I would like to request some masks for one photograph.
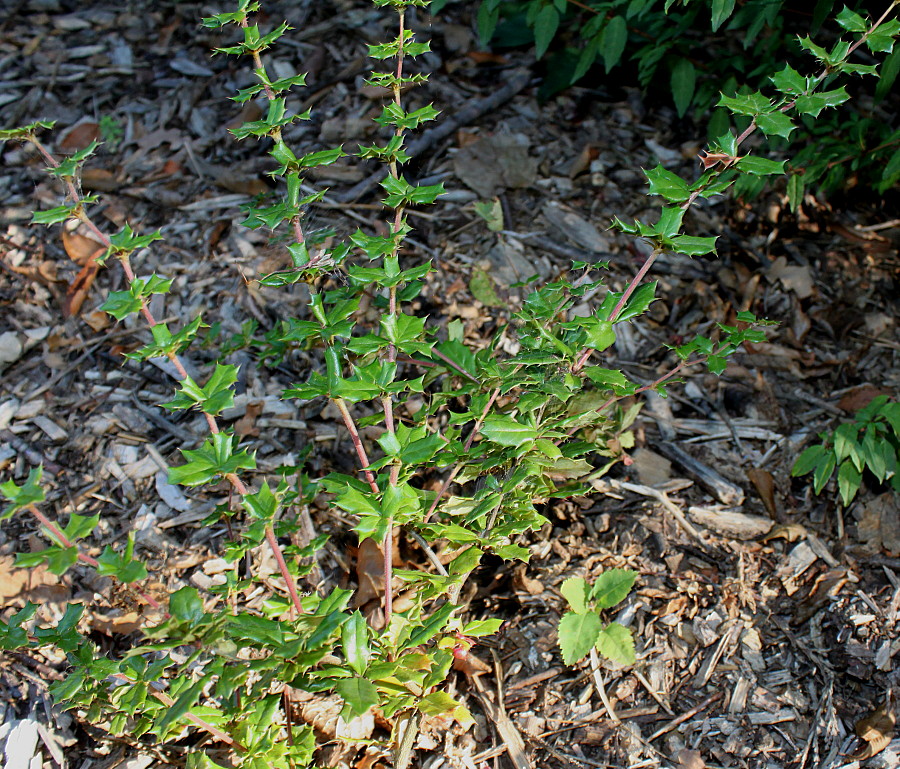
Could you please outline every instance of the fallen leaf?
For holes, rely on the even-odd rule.
[[[851,759],[859,761],[873,757],[889,745],[893,737],[896,719],[889,702],[881,706],[869,715],[859,720],[855,726],[855,731],[859,738],[866,743],[851,755]]]
[[[891,556],[900,555],[900,502],[892,492],[886,492],[856,507],[856,515],[858,519],[857,531],[860,539],[869,551],[877,553],[883,549]]]
[[[93,167],[87,167],[82,169],[81,177],[82,187],[88,191],[109,192],[114,192],[122,185],[113,173],[105,169]]]
[[[91,615],[90,623],[93,628],[108,636],[117,635],[127,635],[137,630],[143,626],[144,622],[140,615],[136,612],[132,611],[121,616],[109,617],[95,613]]]
[[[78,151],[86,148],[94,141],[99,140],[100,136],[100,131],[99,126],[96,122],[90,121],[83,121],[73,126],[62,134],[60,140],[58,147],[61,153],[72,154]]]
[[[682,749],[673,757],[678,763],[678,769],[706,769],[706,765],[699,751],[686,749]]]
[[[844,411],[850,413],[854,413],[865,407],[876,397],[883,394],[890,395],[890,390],[867,384],[852,389],[845,393],[838,402],[837,406]]]
[[[499,296],[494,288],[494,284],[488,272],[480,268],[476,268],[472,271],[472,275],[469,285],[469,289],[473,297],[488,307],[504,307],[505,303]]]
[[[769,268],[767,273],[770,278],[780,280],[785,289],[792,291],[801,299],[807,298],[813,294],[814,288],[814,283],[809,265],[788,265],[787,258],[782,256],[776,259]]]
[[[263,411],[264,404],[260,401],[254,401],[247,404],[245,414],[234,423],[234,429],[237,434],[241,436],[258,436],[260,431],[255,425],[257,419]]]
[[[807,531],[802,525],[794,523],[788,524],[780,524],[771,528],[767,534],[759,539],[760,542],[764,543],[774,539],[782,538],[789,542],[794,542],[807,536]]]
[[[777,509],[774,494],[775,489],[773,476],[769,471],[758,468],[752,468],[747,471],[747,478],[752,482],[764,504],[767,511],[773,518],[777,516]]]
[[[95,258],[99,250],[102,253],[105,249],[98,241],[70,230],[67,224],[62,231],[62,240],[64,249],[71,260],[80,266],[84,266],[94,255]]]
[[[357,558],[357,572],[358,588],[354,600],[354,606],[360,607],[376,599],[380,601],[384,591],[384,558],[382,549],[373,539],[369,538],[360,543]]]
[[[100,268],[95,259],[105,252],[101,249],[96,252],[95,257],[91,258],[81,269],[73,282],[67,288],[65,301],[63,305],[63,316],[70,317],[77,315],[92,286]]]

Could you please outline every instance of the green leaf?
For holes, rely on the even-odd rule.
[[[861,480],[861,474],[850,460],[845,460],[840,466],[838,472],[838,488],[844,508],[848,506],[855,496],[860,486]]]
[[[535,440],[539,434],[535,428],[519,423],[513,418],[501,415],[492,415],[487,417],[480,431],[482,435],[491,441],[504,446],[517,447]]]
[[[596,646],[597,650],[608,659],[621,665],[633,665],[636,660],[634,641],[630,631],[619,623],[613,622],[601,630],[597,637]]]
[[[787,187],[787,194],[790,207],[792,214],[796,212],[803,198],[804,190],[805,186],[802,175],[798,173],[794,173],[789,176]]]
[[[564,664],[571,665],[583,659],[597,642],[603,626],[602,622],[597,614],[593,612],[581,613],[567,612],[560,621],[558,631],[558,641],[562,654]]]
[[[546,5],[540,10],[535,19],[534,29],[536,58],[540,59],[547,50],[555,35],[559,25],[560,16],[557,10],[551,5]]]
[[[852,32],[863,33],[868,29],[864,18],[851,10],[846,6],[835,16],[835,21],[844,29]]]
[[[655,299],[655,293],[658,283],[657,281],[653,281],[642,285],[636,289],[626,303],[619,315],[615,318],[615,322],[619,323],[642,314]]]
[[[462,635],[472,637],[479,637],[493,634],[499,631],[505,620],[494,618],[495,619],[477,620],[467,623],[461,630]]]
[[[675,252],[690,256],[703,255],[710,253],[715,253],[717,237],[703,237],[683,235],[679,235],[671,239]]]
[[[661,164],[649,171],[644,170],[649,182],[649,195],[660,195],[670,202],[678,203],[686,201],[691,195],[688,183],[679,176],[666,169]]]
[[[341,633],[343,652],[348,665],[358,675],[362,676],[368,666],[370,652],[368,644],[368,632],[365,620],[359,611],[355,611],[341,627]]]
[[[774,111],[770,113],[764,113],[757,116],[756,123],[762,132],[767,135],[777,135],[788,139],[790,134],[796,127],[791,119],[784,113],[780,111]]]
[[[734,9],[735,4],[735,0],[712,0],[711,13],[712,14],[711,21],[713,32],[717,31],[722,24],[730,17]]]
[[[672,68],[671,77],[671,84],[672,94],[679,117],[683,117],[691,104],[695,90],[696,80],[696,71],[693,63],[688,58],[680,58]]]
[[[204,616],[203,603],[196,588],[185,586],[171,594],[169,601],[169,611],[175,619],[197,625]]]
[[[30,470],[27,478],[21,486],[17,486],[12,479],[0,484],[0,493],[12,503],[5,507],[0,515],[0,521],[5,520],[20,510],[34,503],[42,502],[46,495],[40,484],[42,476],[42,465]]]
[[[798,96],[796,100],[796,109],[802,114],[809,114],[817,118],[824,108],[837,106],[849,99],[849,95],[846,91],[845,87],[841,86],[840,88],[829,91]]]
[[[776,161],[755,156],[747,156],[740,159],[736,164],[739,169],[747,173],[758,176],[780,174],[785,173],[784,166],[786,161]]]
[[[833,452],[828,451],[820,460],[814,470],[813,478],[814,482],[814,490],[816,494],[820,493],[830,478],[834,470],[836,462]]]
[[[828,451],[824,445],[818,444],[806,448],[796,460],[791,471],[791,476],[796,477],[801,476],[812,472]]]
[[[591,591],[591,599],[595,601],[597,606],[604,609],[613,607],[624,600],[633,586],[638,573],[632,570],[614,569],[603,572],[596,580]]]
[[[154,731],[160,735],[165,735],[168,729],[186,714],[197,701],[202,693],[207,683],[205,677],[192,685],[178,695],[173,704],[166,707],[162,712],[161,718],[154,724]]]
[[[779,91],[788,95],[799,95],[805,92],[808,86],[806,78],[801,75],[792,67],[787,64],[783,70],[770,78],[772,82]]]
[[[589,610],[588,602],[590,597],[590,587],[584,579],[579,577],[573,577],[565,580],[560,588],[560,592],[566,599],[570,607],[575,613],[582,614]]]
[[[626,20],[623,16],[617,15],[610,19],[601,33],[600,49],[603,53],[604,64],[607,74],[620,61],[628,40],[628,32]]]

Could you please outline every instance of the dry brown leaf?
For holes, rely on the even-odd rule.
[[[92,614],[90,620],[91,626],[95,629],[108,636],[117,635],[127,635],[142,627],[144,623],[142,617],[136,612],[132,611],[120,616],[109,617],[98,614]]]
[[[59,578],[42,565],[26,569],[15,569],[13,556],[0,556],[0,607],[23,606],[27,600],[40,604],[63,602],[69,595],[69,589],[60,583]]]
[[[900,503],[895,495],[889,491],[872,499],[866,500],[864,504],[858,505],[855,511],[858,518],[858,525],[857,529],[859,537],[869,551],[876,553],[883,549],[892,556],[900,555]]]
[[[122,185],[113,173],[105,169],[93,167],[82,168],[81,179],[83,188],[89,191],[106,192],[114,192]]]
[[[78,265],[83,266],[93,257],[99,256],[98,251],[102,253],[105,249],[98,241],[73,231],[69,231],[68,225],[62,229],[62,237],[63,247],[70,259]]]
[[[369,538],[360,543],[357,558],[357,569],[358,589],[354,599],[354,606],[361,607],[373,600],[380,600],[384,590],[384,558],[382,549],[373,539]]]
[[[856,733],[865,743],[851,755],[851,759],[860,761],[873,757],[889,745],[893,737],[896,719],[889,702],[881,706],[869,715],[859,720],[855,726]]]
[[[234,424],[234,429],[237,434],[241,436],[259,436],[259,429],[255,425],[257,419],[263,411],[264,402],[258,401],[252,401],[247,404],[246,410],[244,416],[237,420]]]
[[[782,538],[789,542],[794,542],[807,536],[807,530],[800,524],[790,523],[792,524],[782,524],[774,526],[767,534],[758,540],[764,543],[777,538]]]
[[[706,765],[699,751],[686,749],[682,749],[673,757],[678,763],[678,769],[706,769]]]
[[[65,317],[71,317],[78,314],[84,301],[87,296],[100,269],[93,257],[81,269],[73,282],[67,288],[65,301],[63,307],[63,313]],[[97,252],[97,256],[103,253],[102,249]]]
[[[866,384],[853,389],[845,393],[837,403],[838,408],[846,412],[855,412],[865,407],[876,397],[883,394],[890,395],[890,390]]]
[[[773,476],[769,471],[758,468],[752,468],[747,471],[747,478],[752,482],[764,504],[768,513],[774,518],[777,514],[777,509],[774,494],[775,489]]]
[[[58,147],[60,151],[66,154],[72,154],[78,151],[86,148],[94,141],[100,139],[100,131],[99,126],[96,122],[90,121],[83,121],[62,134]]]

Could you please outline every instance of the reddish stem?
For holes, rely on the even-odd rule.
[[[282,552],[273,534],[271,538],[267,536],[267,540],[272,548],[293,603],[299,613],[303,612],[302,606],[294,579],[286,565]],[[96,226],[82,209],[79,214],[79,219],[95,233],[107,247],[111,244],[110,239]],[[188,374],[178,355],[173,352],[167,354],[181,380],[187,379]],[[249,494],[248,488],[234,473],[225,476],[242,497]],[[55,168],[60,165],[36,138],[30,139],[50,165]],[[141,298],[141,312],[151,328],[157,324],[146,300]],[[82,198],[71,178],[66,178],[65,181],[73,201],[80,206]],[[135,274],[126,255],[119,259],[129,283],[135,279]],[[213,434],[220,432],[216,419],[212,414],[204,414],[210,430]]]
[[[50,533],[61,545],[68,548],[77,547],[77,545],[65,536],[58,526],[48,518],[33,503],[28,505],[27,509]],[[145,602],[153,608],[162,612],[166,618],[171,616],[157,600],[140,590],[136,589],[134,590]],[[82,562],[96,569],[100,565],[98,561],[92,557],[80,551],[79,548],[77,557]]]

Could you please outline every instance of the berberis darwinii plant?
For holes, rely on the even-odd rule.
[[[643,280],[663,251],[693,256],[714,252],[715,238],[683,234],[683,215],[697,199],[723,193],[740,174],[781,175],[784,163],[739,152],[754,131],[789,137],[795,112],[813,117],[848,98],[844,88],[823,90],[837,73],[875,74],[874,66],[848,63],[849,55],[863,42],[880,51],[900,28],[887,14],[872,25],[845,9],[837,21],[862,36],[829,52],[801,41],[825,69],[809,78],[788,67],[773,77],[775,99],[753,92],[721,100],[744,125],[740,134],[726,133],[703,155],[703,175],[688,183],[660,166],[647,172],[651,192],[666,201],[657,223],[614,224],[652,244],[653,252],[622,291],[612,291],[595,274],[603,265],[575,264],[568,276],[534,290],[487,347],[474,352],[464,344],[459,323],[436,329],[409,310],[432,264],[414,261],[404,250],[410,208],[436,202],[442,186],[417,186],[404,176],[406,133],[439,116],[430,104],[407,112],[400,95],[427,78],[407,71],[407,61],[428,50],[407,27],[407,10],[428,5],[427,0],[373,0],[396,13],[400,31],[394,40],[368,49],[374,59],[392,61],[391,70],[372,74],[368,84],[385,89],[388,99],[378,120],[384,143],[360,147],[356,157],[384,162],[383,203],[391,213],[383,234],[359,230],[346,242],[327,246],[307,242],[303,213],[325,193],[304,194],[303,175],[346,155],[342,146],[297,156],[284,139],[284,128],[309,116],[289,111],[289,95],[305,76],[271,78],[261,55],[290,30],[286,23],[264,33],[253,20],[260,3],[240,0],[236,9],[203,20],[209,28],[236,28],[238,42],[219,51],[248,59],[259,82],[237,94],[236,101],[265,100],[265,116],[233,131],[238,138],[265,140],[281,195],[247,210],[246,226],[288,232],[290,266],[261,279],[266,286],[305,285],[305,311],[268,332],[266,356],[289,358],[295,350],[312,351],[320,365],[284,393],[285,398],[334,404],[352,440],[359,470],[312,479],[293,470],[251,488],[241,476],[256,467],[255,455],[218,421],[233,400],[237,366],[217,363],[202,384],[189,376],[181,359],[205,324],[199,315],[173,330],[149,309],[149,297],[170,291],[170,277],[136,275],[131,256],[162,238],[159,232],[140,236],[129,226],[108,237],[94,224],[77,182],[80,167],[97,145],[59,162],[37,137],[48,121],[0,132],[0,139],[30,142],[68,191],[64,205],[35,214],[35,223],[80,222],[108,247],[103,261],[119,261],[129,288],[111,294],[102,307],[117,319],[142,315],[151,337],[132,359],[167,358],[179,376],[179,387],[164,408],[201,412],[210,432],[200,446],[182,448],[183,462],[170,471],[170,482],[196,488],[223,480],[232,487],[234,504],[221,505],[206,523],[227,520],[231,538],[222,548],[230,564],[261,547],[272,551],[283,582],[284,594],[272,594],[268,582],[230,572],[225,584],[202,593],[190,585],[177,588],[161,601],[139,587],[148,571],[135,556],[134,542],[93,555],[89,538],[99,519],[72,514],[64,527],[44,514],[40,467],[20,485],[10,479],[0,489],[10,503],[1,515],[32,514],[52,544],[41,552],[20,556],[20,565],[44,563],[57,575],[80,563],[129,585],[148,607],[132,648],[107,655],[82,630],[83,604],[71,604],[56,625],[42,625],[31,603],[0,627],[0,649],[57,646],[70,663],[65,679],[51,686],[55,699],[113,734],[163,744],[196,732],[187,767],[312,766],[317,741],[312,727],[292,717],[291,691],[340,696],[344,723],[377,710],[390,732],[394,767],[408,766],[423,716],[450,716],[466,727],[472,716],[445,686],[454,660],[465,662],[477,638],[497,632],[500,619],[464,619],[460,591],[486,554],[527,561],[526,534],[547,522],[535,505],[590,491],[589,483],[626,455],[639,405],[621,406],[623,399],[651,390],[661,393],[689,366],[702,365],[718,375],[743,342],[764,340],[763,322],[746,312],[719,326],[715,339],[700,336],[672,349],[679,363],[652,381],[642,383],[592,360],[615,343],[617,326],[640,316],[654,300],[657,283]],[[321,494],[354,519],[358,540],[372,540],[383,555],[384,589],[381,614],[367,617],[349,608],[353,590],[324,586],[306,595],[297,587],[323,537],[301,548],[287,543],[298,528],[295,510]],[[623,665],[635,661],[634,643],[625,626],[603,622],[600,613],[625,599],[637,575],[612,569],[592,586],[578,577],[561,587],[572,609],[559,626],[563,657],[569,664],[597,651]],[[411,538],[429,566],[419,569],[398,569],[391,560],[397,538]],[[382,311],[377,327],[364,326],[359,312],[362,298]],[[270,597],[257,609],[242,608],[241,597],[260,587]],[[600,297],[590,317],[573,316],[574,305],[595,294]],[[361,425],[380,427],[377,447],[362,442]],[[501,354],[503,338],[518,343],[515,355]],[[400,611],[394,601],[401,590],[406,601]]]

